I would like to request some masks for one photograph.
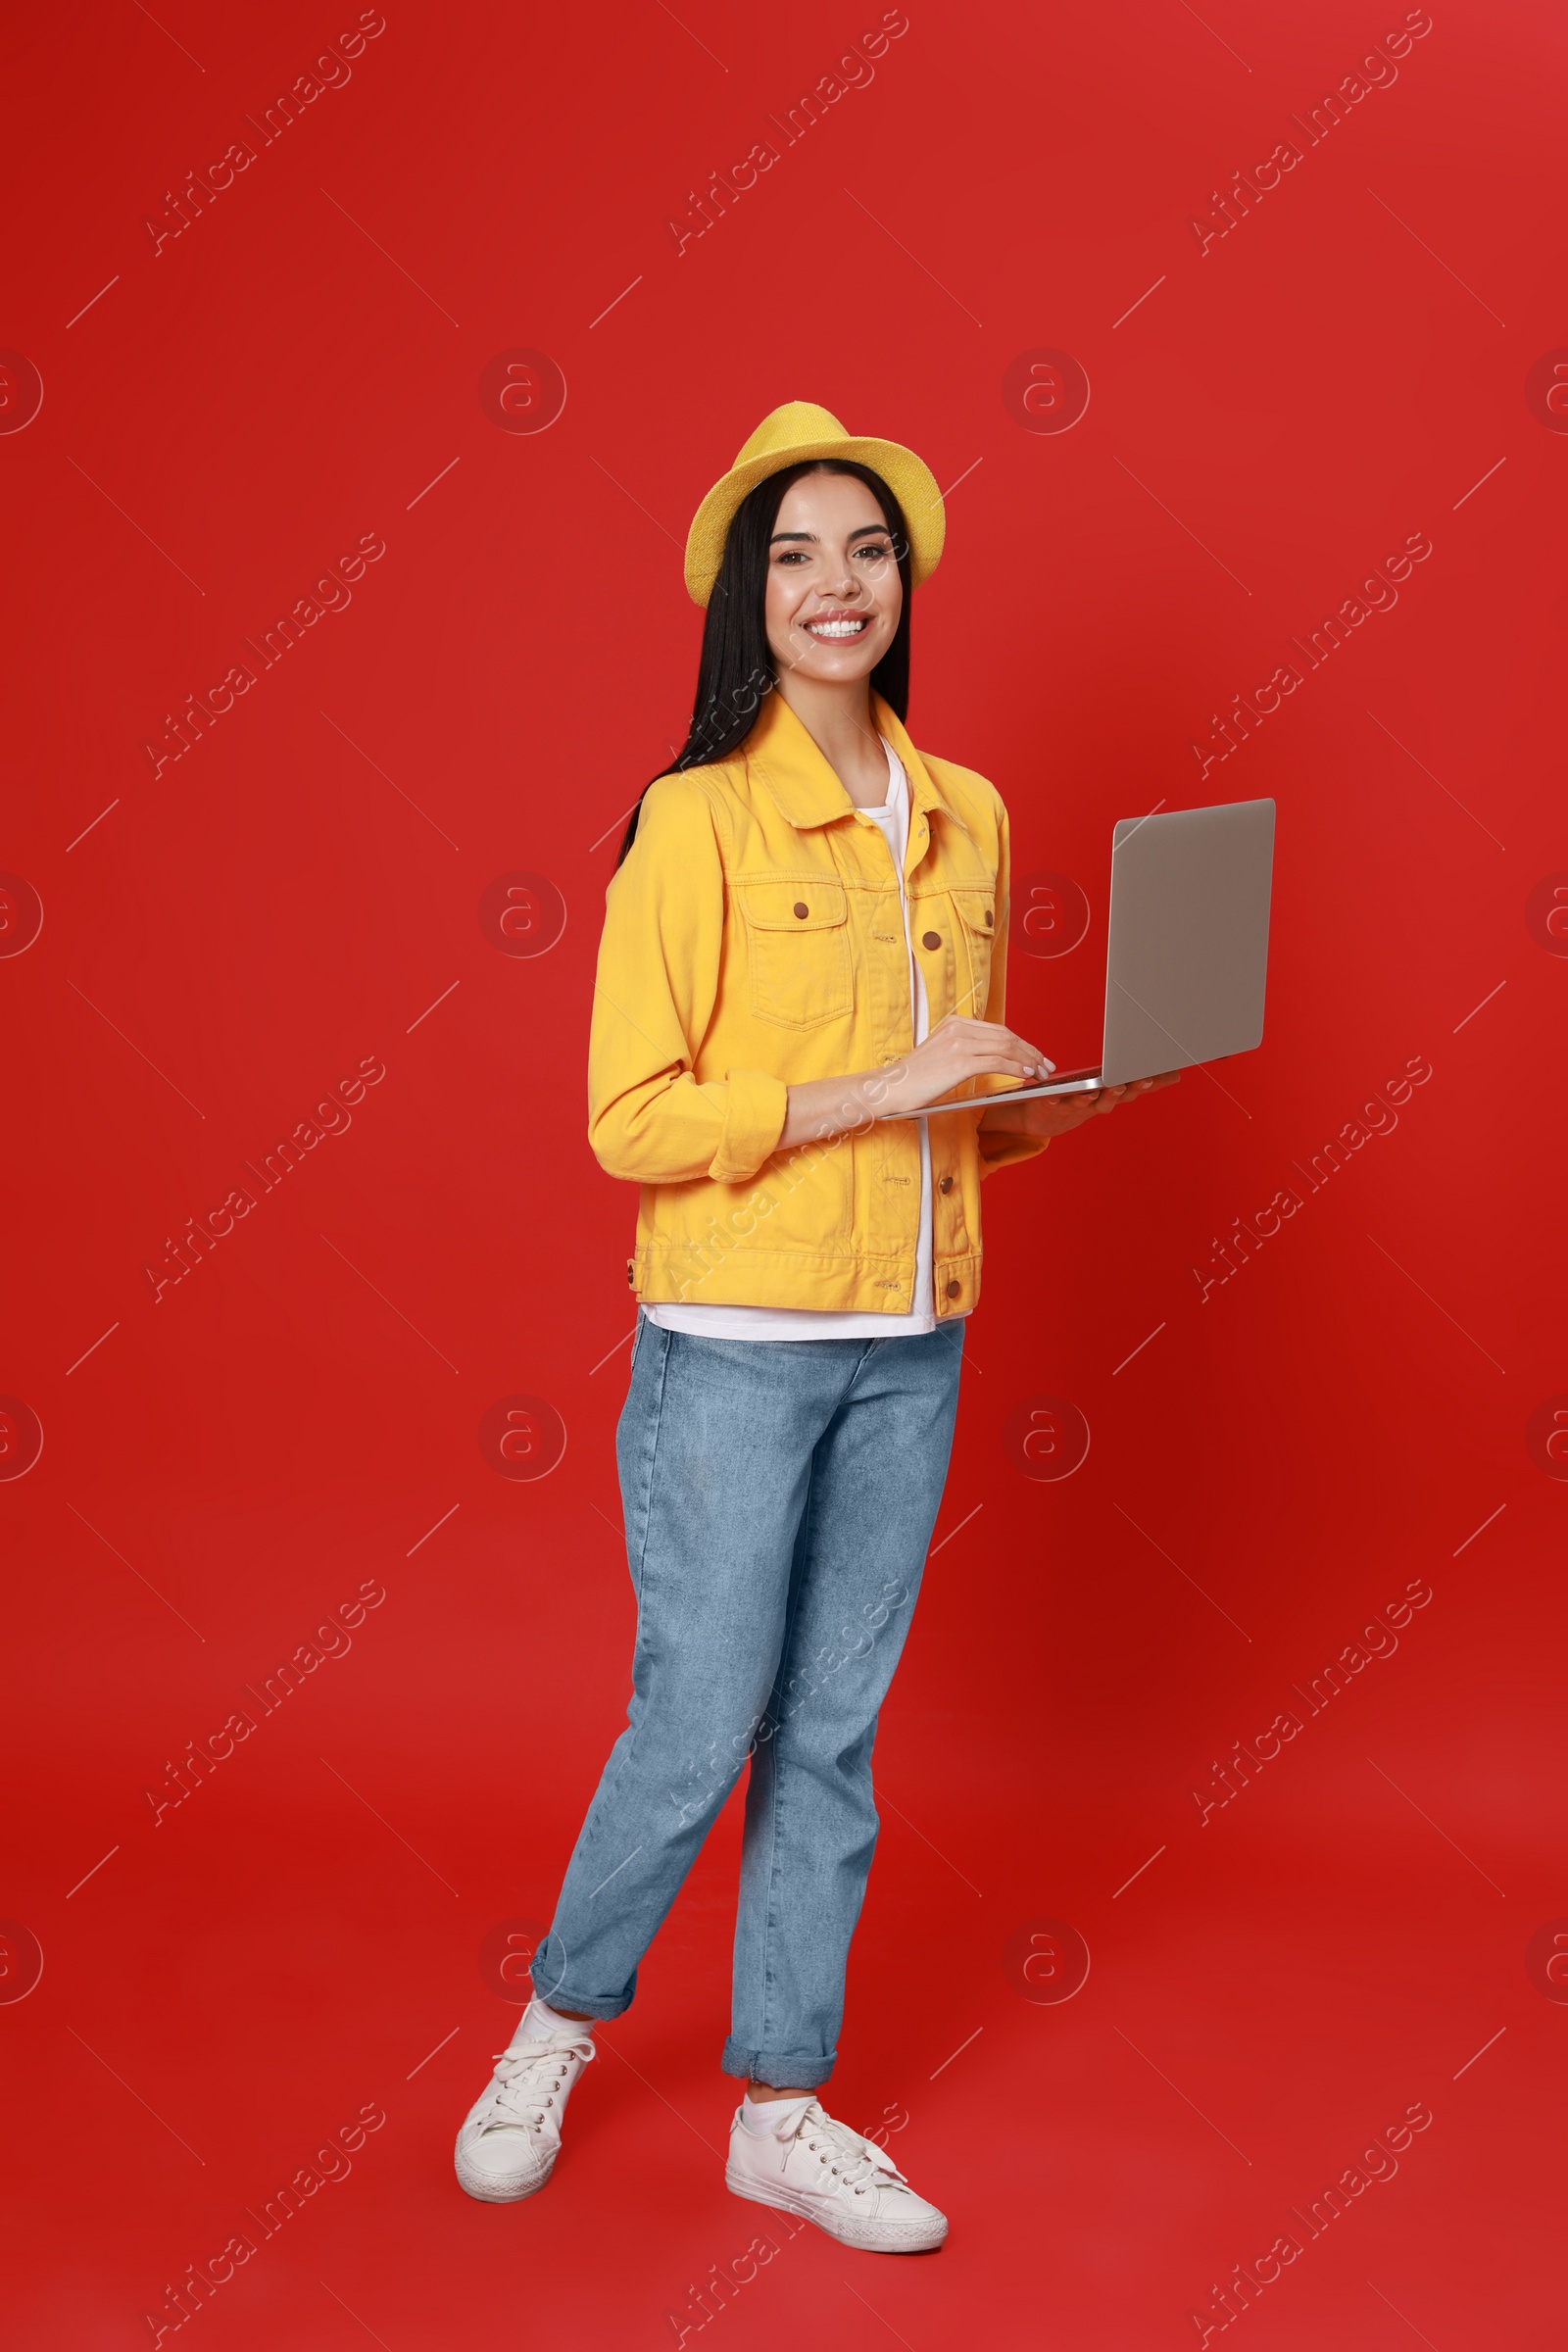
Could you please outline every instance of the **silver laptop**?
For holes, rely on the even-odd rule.
[[[1098,1067],[1055,1074],[1049,1083],[1005,1089],[1006,1100],[1057,1095],[1120,1084],[1254,1050],[1262,1038],[1275,816],[1272,799],[1118,820],[1113,833],[1103,1041]],[[925,1117],[987,1098],[972,1096],[904,1116]]]

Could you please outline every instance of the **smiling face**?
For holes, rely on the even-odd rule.
[[[781,673],[839,685],[869,675],[891,646],[903,611],[903,588],[890,530],[870,487],[852,475],[812,472],[795,481],[782,498],[769,548],[764,612],[767,641]]]

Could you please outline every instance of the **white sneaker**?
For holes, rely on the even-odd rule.
[[[882,2148],[828,2116],[813,2097],[799,2119],[779,2131],[759,2134],[747,2127],[737,2109],[731,2132],[725,2181],[733,2194],[802,2216],[847,2246],[881,2252],[922,2252],[941,2245],[949,2231],[946,2216],[915,2193]]]
[[[472,2197],[485,2201],[513,2201],[529,2196],[548,2182],[561,2147],[561,2125],[566,2100],[583,2068],[597,2055],[591,2033],[557,2031],[547,2038],[517,2039],[498,2059],[491,2082],[461,2127],[454,2152],[459,2184]]]

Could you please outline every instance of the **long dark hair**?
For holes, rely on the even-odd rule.
[[[795,480],[817,470],[848,475],[862,481],[875,496],[891,534],[904,592],[901,618],[887,651],[871,672],[870,684],[904,722],[908,705],[911,588],[908,537],[902,507],[887,483],[872,468],[848,460],[813,460],[801,463],[762,478],[740,504],[730,522],[718,573],[707,610],[694,709],[687,739],[672,767],[660,770],[660,776],[723,760],[745,742],[764,697],[777,683],[763,618],[770,540],[784,495]],[[620,845],[617,865],[626,858],[635,840],[645,788],[632,811]]]

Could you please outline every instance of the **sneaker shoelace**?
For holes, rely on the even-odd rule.
[[[800,2142],[833,2173],[842,2187],[860,2195],[873,2183],[913,2193],[902,2173],[883,2149],[826,2114],[814,2100],[803,2113],[794,2126],[775,2135],[782,2142],[781,2169],[787,2164],[791,2146]]]
[[[598,2056],[591,2034],[564,2039],[528,2040],[496,2055],[496,2073],[490,2091],[492,2113],[481,2121],[480,2131],[520,2127],[532,2133],[542,2128],[545,2114],[565,2080],[566,2062],[574,2056],[586,2063]]]

